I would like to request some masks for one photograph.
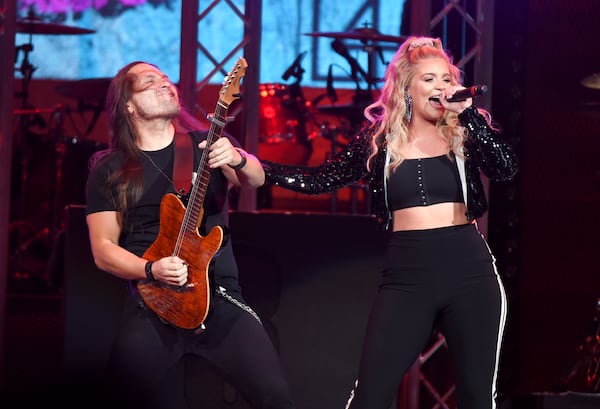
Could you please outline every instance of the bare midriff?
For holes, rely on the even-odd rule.
[[[417,206],[393,211],[393,231],[423,230],[471,223],[465,215],[466,207],[464,203],[456,203],[448,202],[425,206]]]

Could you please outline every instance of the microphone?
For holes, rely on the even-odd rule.
[[[332,42],[331,46],[333,50],[347,60],[352,70],[352,77],[354,81],[358,84],[358,80],[356,76],[356,71],[360,72],[363,77],[368,81],[369,75],[364,71],[360,65],[356,60],[356,59],[351,56],[348,49],[344,43],[340,39],[336,39]]]
[[[338,99],[337,94],[333,86],[333,76],[332,71],[333,65],[332,63],[329,67],[328,72],[326,85],[326,89],[327,95],[329,98],[331,102],[336,102]]]
[[[298,55],[294,61],[287,69],[282,76],[283,80],[287,81],[297,68],[301,70],[300,64],[302,60],[305,56],[307,54],[307,50]]]
[[[487,85],[475,85],[470,87],[460,90],[454,93],[452,97],[445,99],[449,102],[456,102],[463,101],[470,98],[483,95],[487,90]]]

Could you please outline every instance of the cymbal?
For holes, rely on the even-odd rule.
[[[88,79],[67,82],[56,86],[55,89],[58,93],[66,97],[93,102],[101,103],[105,100],[109,85],[112,78],[94,78]]]
[[[16,21],[16,32],[21,33],[58,35],[65,34],[69,35],[76,34],[88,34],[96,32],[94,30],[86,29],[78,27],[64,25],[56,23],[52,23],[44,22],[36,18],[29,18]]]
[[[338,39],[356,39],[364,42],[368,41],[379,42],[392,42],[401,43],[405,41],[407,37],[401,36],[383,35],[375,29],[363,27],[364,28],[358,28],[345,32],[321,32],[305,33],[305,35],[316,37],[328,37]]]
[[[586,77],[581,80],[581,85],[582,85],[587,88],[596,89],[600,89],[600,73],[595,73]]]

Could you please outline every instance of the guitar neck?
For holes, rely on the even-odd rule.
[[[203,205],[212,169],[208,165],[209,148],[215,141],[221,137],[227,119],[228,105],[221,100],[219,100],[216,105],[214,114],[208,116],[211,123],[206,140],[207,144],[201,157],[196,173],[196,177],[192,188],[190,194],[187,210],[186,225],[185,230],[192,231],[199,226],[200,218],[203,213]]]

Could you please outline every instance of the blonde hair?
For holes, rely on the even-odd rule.
[[[373,152],[366,166],[369,168],[370,159],[378,153],[378,141],[385,137],[391,157],[390,169],[397,167],[404,159],[399,148],[408,141],[408,124],[405,118],[407,110],[405,99],[405,93],[415,75],[415,65],[425,58],[443,58],[448,64],[451,76],[451,85],[460,85],[462,72],[453,64],[451,56],[445,51],[440,38],[420,37],[413,36],[408,38],[399,48],[394,55],[385,72],[385,81],[377,100],[365,108],[364,115],[375,129],[372,135]],[[451,150],[461,156],[461,148],[465,135],[465,129],[459,126],[457,115],[447,110],[438,123],[441,137],[447,141]]]

